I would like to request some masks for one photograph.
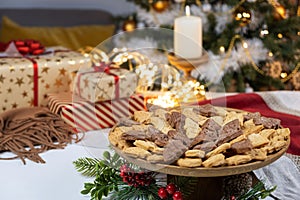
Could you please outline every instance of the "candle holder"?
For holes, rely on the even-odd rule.
[[[194,59],[186,59],[179,57],[178,57],[173,53],[169,53],[168,55],[168,59],[170,63],[178,69],[183,71],[184,73],[184,77],[186,81],[190,82],[190,81],[195,84],[197,81],[191,77],[191,71],[200,65],[204,63],[207,63],[209,59],[208,53],[206,52],[204,52],[202,56],[198,58]],[[204,86],[202,89],[200,85],[199,85],[197,90],[199,90],[200,91],[195,91],[194,90],[193,95],[187,95],[184,97],[189,99],[184,101],[185,103],[201,101],[206,99]]]
[[[180,57],[178,57],[172,52],[168,54],[168,59],[170,63],[178,69],[183,71],[184,73],[185,78],[190,79],[191,79],[191,71],[200,65],[204,63],[207,63],[209,59],[208,53],[204,51],[202,56],[198,58],[189,59],[185,59]]]

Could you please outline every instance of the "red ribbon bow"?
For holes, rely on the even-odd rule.
[[[44,46],[42,46],[40,42],[35,40],[14,40],[10,42],[14,42],[15,45],[20,54],[25,55],[29,54],[32,55],[38,55],[43,54],[45,50]]]

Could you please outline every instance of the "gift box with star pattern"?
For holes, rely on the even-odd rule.
[[[85,57],[79,53],[60,47],[54,47],[45,53],[37,56],[10,56],[0,55],[0,100],[1,98],[0,112],[14,108],[32,106],[47,106],[47,94],[52,93],[58,93],[70,90],[71,76],[72,73],[81,69],[91,67],[91,63],[90,58]]]
[[[74,84],[72,84],[73,88],[73,92],[79,96],[92,102],[98,102],[102,101],[118,99],[122,98],[126,98],[134,94],[137,86],[138,79],[137,74],[126,69],[121,68],[111,65],[102,63],[98,66],[95,66],[91,68],[82,70],[77,73],[74,79]]]

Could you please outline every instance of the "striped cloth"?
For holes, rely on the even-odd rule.
[[[62,119],[80,132],[83,132],[91,130],[95,130],[112,127],[122,118],[127,117],[131,115],[136,111],[145,109],[144,103],[144,99],[142,95],[134,95],[128,98],[124,98],[112,100],[93,103],[94,102],[90,102],[70,93],[62,93],[58,94],[50,94],[49,97],[48,108],[53,112],[61,115]]]

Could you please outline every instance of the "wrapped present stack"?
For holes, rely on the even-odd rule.
[[[79,69],[90,68],[91,64],[90,59],[83,56],[80,53],[61,47],[44,48],[39,42],[31,40],[26,40],[22,41],[11,41],[4,52],[0,53],[0,97],[1,101],[0,112],[20,107],[37,106],[47,106],[47,98],[49,93],[59,93],[69,91],[71,80],[70,75]]]
[[[92,67],[91,59],[77,52],[61,47],[44,48],[39,42],[31,40],[18,40],[9,43],[4,52],[0,53],[0,86],[1,112],[15,108],[37,106],[41,107],[48,106],[52,112],[59,114],[65,121],[79,131],[85,131],[111,127],[123,117],[127,117],[137,110],[144,110],[144,97],[135,93],[138,80],[136,73],[114,66],[102,63]]]
[[[143,95],[137,94],[135,92],[138,80],[136,73],[109,64],[101,63],[99,65],[87,69],[83,69],[77,72],[73,77],[72,88],[71,87],[72,93],[67,93],[53,94],[49,95],[49,101],[48,105],[51,111],[55,113],[59,113],[66,122],[81,132],[86,131],[112,127],[121,119],[129,116],[138,110],[145,110]]]

